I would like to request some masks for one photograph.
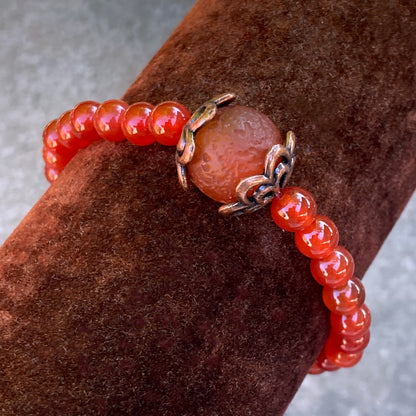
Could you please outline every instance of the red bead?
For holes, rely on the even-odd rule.
[[[353,276],[354,270],[354,261],[352,255],[344,247],[338,246],[329,254],[329,256],[322,259],[312,259],[310,265],[312,275],[319,284],[334,287],[339,287],[345,285],[349,279]]]
[[[60,142],[59,139],[57,129],[57,118],[47,124],[42,134],[44,146],[50,149],[54,149],[57,152],[61,154],[74,154],[74,149],[69,149]]]
[[[324,286],[323,291],[323,300],[328,309],[332,312],[340,314],[351,314],[363,305],[365,298],[365,292],[364,287],[359,279],[354,277],[349,279],[346,285],[338,288],[332,288],[328,286]]]
[[[308,372],[309,374],[316,375],[320,374],[324,372],[324,370],[323,368],[319,366],[317,362],[315,362],[310,368]]]
[[[93,118],[100,104],[95,101],[85,101],[80,103],[75,106],[71,113],[71,120],[73,127],[75,131],[82,139],[87,141],[91,143],[100,139],[101,139],[94,127]]]
[[[183,128],[191,116],[186,107],[179,103],[173,101],[169,101],[158,104],[153,110],[150,116],[150,130],[158,142],[164,145],[172,146],[176,146],[179,140]]]
[[[123,133],[126,139],[135,144],[141,146],[149,145],[155,142],[156,140],[155,136],[151,133],[149,123],[150,125],[150,115],[155,106],[145,102],[139,102],[130,106],[124,114],[121,121],[121,125]]]
[[[371,332],[367,331],[359,337],[355,338],[349,338],[341,337],[339,334],[331,332],[331,333],[325,344],[325,353],[330,356],[335,356],[339,351],[350,354],[354,354],[363,351],[369,342]]]
[[[332,362],[326,355],[325,351],[325,347],[321,352],[316,361],[316,364],[324,370],[327,371],[335,371],[339,369],[340,367]]]
[[[68,148],[73,149],[78,149],[87,147],[90,143],[85,140],[80,138],[79,134],[75,132],[70,119],[71,109],[62,114],[60,118],[58,119],[57,124],[58,139],[62,144]]]
[[[104,102],[99,106],[93,117],[94,126],[98,134],[105,139],[112,142],[117,142],[124,141],[125,139],[121,126],[121,119],[124,113],[128,109],[128,104],[120,100],[113,99]]]
[[[360,360],[363,354],[363,350],[356,353],[349,353],[344,351],[340,348],[336,348],[336,345],[333,344],[331,338],[329,338],[325,346],[324,350],[327,357],[334,365],[341,367],[351,367],[357,364]]]
[[[58,177],[62,170],[49,166],[45,166],[44,170],[46,179],[51,183],[55,181]]]
[[[272,200],[271,209],[272,216],[276,224],[281,228],[287,231],[298,231],[310,225],[316,217],[316,204],[311,194],[307,191],[299,187],[286,187]]]
[[[371,324],[371,314],[369,308],[364,304],[359,308],[358,308],[352,313],[347,315],[345,314],[341,314],[331,313],[330,318],[332,331],[336,332],[345,337],[357,337],[365,333],[369,328]]]
[[[42,152],[43,159],[45,162],[46,166],[54,167],[55,168],[59,170],[62,170],[68,163],[72,158],[75,153],[71,154],[62,154],[58,153],[55,149],[50,149],[45,146],[44,145]]]
[[[306,256],[312,258],[317,258],[319,259],[327,257],[338,243],[339,235],[337,228],[332,220],[322,215],[317,215],[314,222],[313,222],[308,226],[301,230],[295,232],[295,242],[299,250]]]

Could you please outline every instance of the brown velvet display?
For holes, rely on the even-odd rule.
[[[6,415],[77,415],[84,414],[197,416],[272,416],[282,415],[327,337],[328,314],[321,300],[321,289],[310,276],[308,261],[296,250],[292,234],[278,230],[267,209],[237,218],[223,218],[217,214],[218,204],[201,194],[194,186],[188,194],[181,190],[176,177],[173,150],[156,144],[143,149],[127,143],[115,144],[101,142],[79,153],[0,249],[0,413]],[[238,94],[238,103],[251,105],[268,115],[284,133],[292,128],[297,136],[297,163],[290,183],[306,188],[316,197],[319,212],[332,218],[340,229],[341,241],[355,256],[357,276],[362,277],[415,187],[416,113],[414,50],[416,43],[415,7],[412,1],[399,0],[362,2],[358,0],[308,1],[224,1],[200,0],[124,96],[128,102],[178,100],[192,110],[216,94],[232,90]]]

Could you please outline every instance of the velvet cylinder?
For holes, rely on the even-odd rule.
[[[142,148],[131,144],[100,142],[80,151],[0,249],[0,410],[4,415],[77,415],[81,414],[199,416],[273,416],[282,415],[324,343],[329,329],[328,313],[321,299],[322,288],[311,277],[308,260],[296,250],[292,234],[279,230],[267,209],[232,219],[218,215],[218,204],[194,188],[185,193],[177,181],[173,149],[157,144]],[[271,0],[260,1],[200,0],[124,95],[126,102],[179,100],[192,111],[212,96],[229,91],[237,93],[237,103],[254,107],[269,116],[282,132],[293,130],[297,137],[297,161],[290,183],[310,190],[318,203],[318,212],[333,218],[340,232],[340,243],[349,248],[355,259],[357,276],[363,276],[416,186],[416,124],[415,71],[416,17],[414,4],[403,0],[365,2],[354,0],[296,2]]]

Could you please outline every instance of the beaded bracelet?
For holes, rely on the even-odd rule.
[[[361,282],[354,274],[354,261],[352,255],[343,247],[338,245],[339,236],[337,228],[331,219],[317,213],[316,203],[309,192],[299,187],[285,187],[292,171],[295,159],[295,135],[288,131],[285,146],[276,126],[263,114],[249,107],[228,104],[235,98],[234,94],[224,94],[204,103],[192,116],[183,104],[172,101],[164,102],[156,106],[141,101],[130,106],[122,100],[108,100],[101,104],[94,101],[83,101],[46,126],[43,133],[43,158],[45,162],[45,175],[49,182],[54,182],[67,164],[78,151],[96,141],[103,139],[113,142],[129,141],[142,147],[157,142],[169,146],[177,146],[176,159],[179,181],[185,190],[189,187],[189,175],[196,186],[210,197],[225,204],[218,211],[225,215],[237,215],[256,210],[271,202],[272,219],[283,230],[294,232],[296,245],[303,254],[311,259],[310,268],[313,277],[323,288],[323,300],[330,312],[330,334],[323,349],[308,373],[315,374],[352,366],[359,362],[370,337],[371,313],[364,303],[365,291]],[[238,156],[238,161],[231,164],[225,155]],[[263,168],[263,174],[257,174]]]

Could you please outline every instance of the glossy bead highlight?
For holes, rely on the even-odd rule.
[[[45,146],[44,145],[42,152],[43,159],[47,167],[53,167],[61,171],[68,163],[72,158],[75,153],[70,154],[62,154],[58,152],[54,149],[50,149]]]
[[[72,125],[76,133],[84,140],[90,143],[101,139],[94,126],[93,118],[100,104],[95,101],[83,101],[75,106],[70,115]]]
[[[47,124],[44,130],[42,135],[43,141],[44,146],[50,149],[54,149],[57,152],[61,154],[73,154],[74,151],[63,145],[59,140],[57,129],[57,124],[58,120],[56,119]]]
[[[70,115],[72,110],[69,110],[62,114],[60,118],[58,119],[57,124],[58,139],[60,142],[62,144],[68,148],[73,149],[79,149],[87,147],[89,144],[89,142],[85,140],[80,138],[80,136],[74,129],[71,122]]]
[[[340,367],[332,362],[327,356],[325,352],[325,349],[323,349],[318,357],[316,361],[317,366],[321,368],[326,371],[337,371]]]
[[[357,337],[361,335],[366,332],[369,328],[371,324],[371,314],[369,308],[364,304],[359,308],[358,308],[352,313],[347,315],[343,314],[331,313],[330,316],[331,327],[333,331],[334,331],[345,337]]]
[[[344,314],[352,314],[363,305],[365,298],[365,292],[364,287],[359,279],[354,277],[348,280],[347,284],[339,288],[332,288],[328,286],[324,286],[323,291],[323,300],[328,309],[333,313]]]
[[[339,287],[345,285],[349,279],[353,276],[354,270],[354,261],[352,255],[343,247],[337,246],[328,256],[322,259],[312,259],[310,265],[311,272],[316,281],[320,284],[332,287]]]
[[[157,140],[150,130],[150,115],[155,106],[145,102],[138,102],[129,107],[124,114],[121,120],[121,128],[126,139],[132,143],[141,146],[145,146],[153,143]]]
[[[313,196],[307,191],[299,187],[285,187],[273,200],[271,206],[271,211],[273,219],[278,226],[284,230],[294,232],[303,229],[311,224],[315,219],[317,208]]]
[[[159,104],[154,108],[150,116],[150,130],[158,142],[164,145],[172,146],[176,146],[179,140],[183,128],[189,119],[191,115],[187,108],[182,104],[172,101],[167,101]]]
[[[327,343],[325,347],[325,353],[328,359],[336,366],[347,368],[347,367],[351,367],[357,364],[361,359],[364,351],[362,351],[355,353],[348,353],[340,349],[333,348],[333,346]]]
[[[112,142],[120,142],[125,140],[123,132],[121,128],[121,119],[128,106],[128,104],[123,101],[114,99],[103,102],[98,108],[93,117],[94,126],[100,137]]]
[[[55,181],[58,177],[62,170],[54,167],[49,166],[45,166],[44,171],[46,179],[51,183]]]
[[[338,243],[339,238],[339,234],[336,226],[332,220],[322,215],[317,215],[314,221],[310,225],[299,231],[295,231],[295,242],[299,250],[306,256],[310,258],[315,258],[319,259],[327,257]]]

